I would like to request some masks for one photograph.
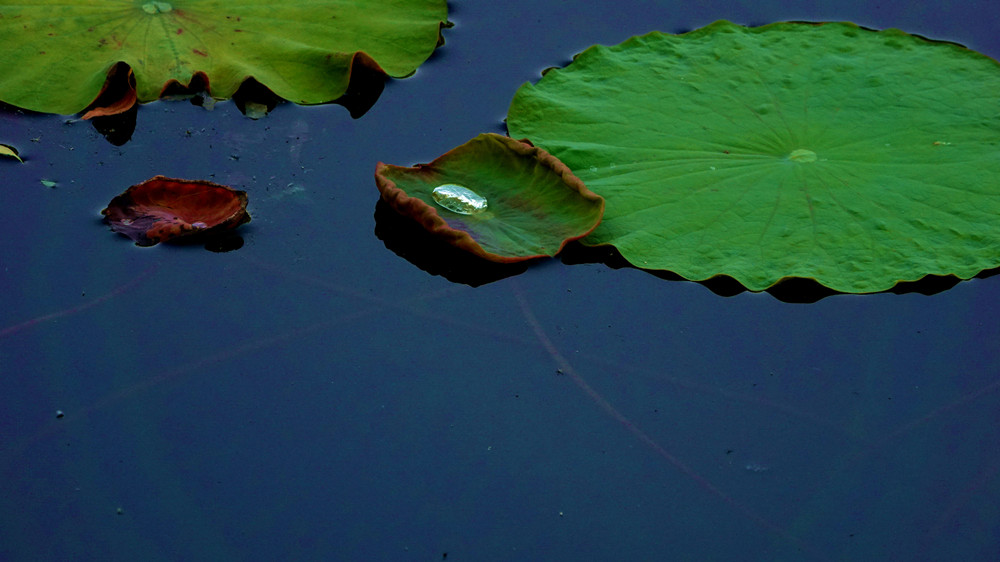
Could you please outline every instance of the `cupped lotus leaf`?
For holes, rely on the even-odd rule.
[[[213,98],[229,98],[246,79],[252,77],[283,98],[305,105],[334,101],[346,92],[354,63],[375,66],[394,78],[407,76],[429,57],[441,40],[440,27],[447,24],[446,0],[375,0],[348,2],[329,0],[278,3],[270,0],[175,0],[151,3],[143,0],[42,0],[0,6],[0,49],[6,62],[0,77],[0,100],[30,110],[66,114],[79,112],[97,97],[116,63],[125,62],[134,72],[138,102],[157,100],[166,86],[176,83],[187,85],[197,76],[205,76]]]
[[[1000,64],[956,44],[931,41],[896,30],[872,31],[847,23],[779,23],[752,29],[722,21],[682,35],[651,33],[613,47],[595,46],[583,52],[566,68],[549,71],[536,85],[523,85],[512,102],[506,122],[512,136],[528,138],[566,163],[608,205],[601,225],[582,242],[588,245],[614,245],[628,261],[641,268],[669,270],[694,281],[727,274],[754,292],[768,288],[783,278],[809,278],[840,292],[876,292],[930,274],[969,277],[1000,264]]]
[[[165,241],[197,236],[203,237],[234,229],[251,220],[246,208],[248,199],[246,192],[204,180],[187,180],[166,177],[159,175],[133,186],[114,198],[102,212],[105,221],[113,231],[128,236],[139,246],[152,246]]]
[[[434,234],[457,246],[487,259],[498,262],[515,262],[557,254],[567,242],[588,235],[600,221],[604,204],[603,199],[591,192],[569,169],[550,154],[530,144],[487,132],[439,157],[430,163],[409,168],[378,163],[376,170],[376,182],[384,200],[399,213],[413,218]]]

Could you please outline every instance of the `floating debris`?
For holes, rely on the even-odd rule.
[[[10,145],[0,144],[0,156],[4,156],[12,158],[24,163],[18,152],[16,148]]]

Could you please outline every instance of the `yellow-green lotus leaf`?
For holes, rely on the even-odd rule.
[[[359,60],[377,65],[390,77],[408,76],[429,57],[440,41],[440,28],[447,23],[446,0],[382,0],[286,2],[267,0],[174,0],[159,2],[139,0],[41,0],[0,6],[0,50],[5,60],[0,77],[0,101],[41,112],[68,114],[81,111],[98,96],[110,70],[121,60],[134,71],[138,102],[155,101],[169,83],[189,84],[196,74],[205,74],[212,97],[227,98],[250,76],[284,99],[303,104],[325,103],[336,99],[346,92],[353,65]]]

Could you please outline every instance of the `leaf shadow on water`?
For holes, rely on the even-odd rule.
[[[451,281],[475,287],[524,273],[537,261],[512,264],[499,264],[474,256],[435,237],[411,219],[400,215],[379,198],[374,214],[376,223],[375,234],[392,251],[428,273],[442,276]],[[566,265],[602,264],[611,269],[635,269],[667,281],[698,283],[721,297],[732,297],[749,291],[731,276],[720,275],[701,281],[691,281],[669,271],[645,270],[632,265],[612,246],[589,247],[575,241],[569,243],[557,257]],[[785,303],[814,303],[831,296],[843,294],[822,285],[813,279],[791,278],[781,281],[764,292]],[[886,292],[900,295],[914,293],[930,296],[950,289],[963,280],[953,275],[928,275],[916,281],[901,281]],[[1000,267],[981,271],[974,278],[985,279],[1000,273]]]
[[[120,62],[109,70],[107,81],[98,97],[81,113],[108,142],[115,146],[121,146],[130,141],[136,128],[139,104],[135,102],[135,77],[126,63]],[[338,98],[328,103],[340,105],[347,109],[353,119],[359,119],[373,107],[380,97],[390,79],[368,55],[360,52],[355,54],[347,90]],[[248,77],[233,95],[232,100],[241,113],[256,120],[286,101],[252,77]],[[212,99],[207,75],[197,71],[186,85],[176,81],[171,82],[164,87],[160,100],[189,99],[191,103],[210,110],[217,100]],[[119,104],[129,107],[123,112],[87,117],[87,113],[94,108],[103,108]],[[1,102],[0,109],[18,109]]]
[[[741,283],[728,275],[720,275],[701,281],[691,281],[669,271],[647,270],[637,267],[625,260],[613,246],[588,247],[577,243],[568,246],[560,256],[564,263],[571,265],[591,263],[599,263],[616,270],[626,268],[639,270],[668,281],[694,282],[704,286],[719,296],[732,297],[748,291]],[[780,301],[788,303],[814,303],[831,296],[845,294],[829,288],[812,279],[802,278],[786,278],[764,291]],[[930,296],[950,289],[963,280],[953,275],[936,275],[930,274],[918,280],[912,281],[901,281],[885,292],[900,295],[914,293]],[[980,271],[974,278],[985,279],[1000,273],[1000,267]]]
[[[476,287],[480,286],[523,273],[528,270],[531,262],[503,263],[492,262],[446,243],[435,237],[409,217],[402,216],[389,206],[383,199],[379,198],[374,212],[375,224],[375,236],[383,241],[387,249],[428,273],[441,276],[450,281]]]

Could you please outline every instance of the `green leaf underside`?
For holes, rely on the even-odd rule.
[[[876,292],[930,274],[969,277],[1000,264],[1000,64],[956,44],[929,41],[897,30],[869,31],[847,23],[780,23],[752,29],[721,21],[683,35],[651,33],[613,47],[595,46],[580,54],[568,68],[549,71],[537,84],[520,87],[506,117],[511,136],[528,138],[566,163],[607,204],[603,222],[582,243],[614,245],[629,262],[643,268],[669,270],[694,281],[727,274],[756,292],[788,277],[810,278],[841,292]]]
[[[305,104],[330,102],[346,92],[353,53],[361,51],[373,58],[390,77],[408,76],[435,50],[447,12],[445,0],[376,0],[349,2],[330,0],[278,3],[268,0],[179,0],[165,3],[136,0],[71,1],[63,0],[44,0],[0,7],[0,50],[8,62],[0,76],[0,100],[28,109],[61,114],[77,113],[95,99],[104,83],[109,69],[120,60],[130,65],[135,73],[139,102],[157,100],[164,86],[174,80],[186,85],[197,71],[208,75],[212,97],[229,98],[246,78],[253,77],[286,100]]]
[[[601,219],[603,200],[591,192],[563,165],[542,150],[501,135],[483,134],[443,155],[431,163],[410,168],[379,164],[375,177],[383,196],[398,212],[412,217],[431,231],[456,245],[493,261],[508,262],[556,255],[567,241],[577,239],[591,232]],[[474,215],[452,212],[435,202],[432,191],[443,184],[455,184],[466,188],[487,200],[487,209]]]

